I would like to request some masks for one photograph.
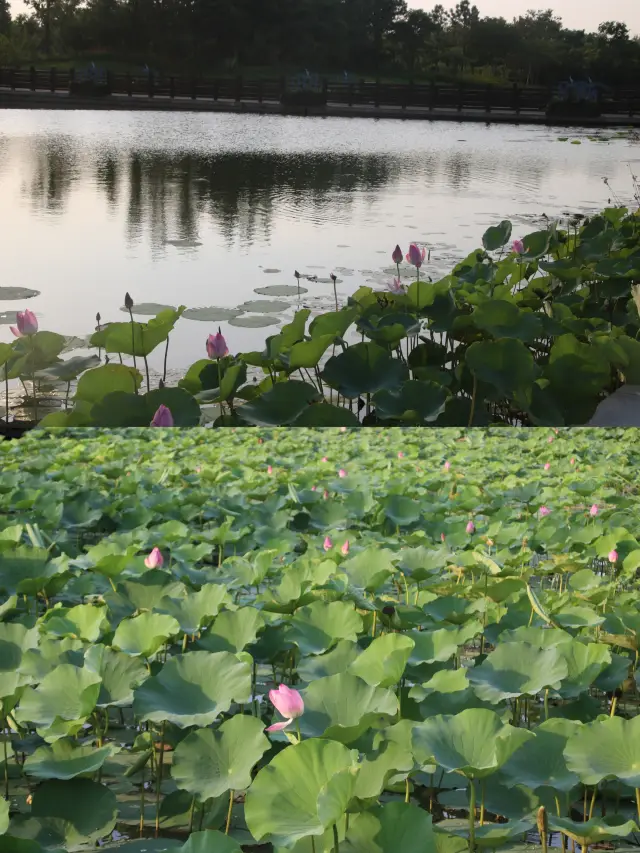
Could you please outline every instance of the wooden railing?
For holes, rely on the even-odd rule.
[[[524,87],[517,85],[498,87],[467,84],[405,83],[391,84],[378,81],[334,82],[324,79],[321,84],[321,99],[329,103],[357,106],[384,106],[408,109],[415,107],[430,110],[475,110],[487,112],[504,110],[519,114],[545,111],[553,95],[551,87]],[[202,79],[141,73],[133,74],[107,72],[101,76],[104,91],[109,94],[131,97],[185,98],[230,101],[280,102],[287,89],[286,78],[254,80],[235,78]],[[0,68],[0,89],[58,92],[68,92],[78,78],[73,69],[50,68],[46,70],[33,68],[26,69]],[[603,99],[602,110],[606,114],[631,116],[640,115],[640,88],[619,89]]]

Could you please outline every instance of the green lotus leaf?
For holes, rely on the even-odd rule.
[[[288,635],[289,641],[297,645],[303,655],[320,654],[334,646],[339,640],[346,639],[355,642],[362,628],[362,619],[352,604],[340,601],[331,602],[317,601],[312,604],[298,609],[291,620]]]
[[[481,826],[476,826],[474,831],[476,848],[484,849],[490,848],[494,849],[519,836],[522,836],[533,827],[534,821],[525,819],[503,823],[486,823]],[[442,820],[434,827],[437,833],[450,833],[456,836],[468,839],[469,834],[468,821],[457,819]]]
[[[100,691],[100,677],[86,668],[81,668],[68,664],[62,664],[44,677],[38,687],[26,687],[15,715],[17,722],[33,723],[37,731],[49,744],[67,735],[71,735],[78,732],[95,707]]]
[[[386,349],[374,343],[362,343],[350,346],[346,351],[332,357],[327,361],[322,374],[323,381],[349,400],[367,393],[372,394],[383,389],[394,389],[409,379],[409,371],[405,364],[398,359],[392,358]]]
[[[598,613],[591,607],[584,605],[563,605],[561,609],[553,612],[553,618],[557,625],[563,628],[570,628],[593,627],[600,625],[604,622],[605,617]]]
[[[383,420],[397,420],[414,425],[421,425],[434,422],[442,413],[450,396],[450,392],[441,384],[433,381],[413,379],[407,381],[395,388],[385,388],[378,391],[373,397],[373,401],[378,417]],[[403,338],[405,331],[400,326]]]
[[[512,232],[512,223],[507,220],[503,220],[496,226],[492,226],[487,229],[482,238],[483,247],[488,251],[494,251],[501,248],[507,244],[510,239]]]
[[[270,743],[264,732],[264,724],[259,718],[239,714],[224,722],[217,730],[203,729],[192,732],[180,742],[174,753],[171,773],[178,787],[198,797],[201,802],[220,796],[231,790],[244,790],[250,786],[252,769],[270,747]]]
[[[480,665],[469,670],[468,677],[480,699],[496,704],[508,698],[515,698],[525,695],[534,695],[546,687],[557,689],[568,673],[568,665],[560,650],[556,647],[541,649],[524,642],[500,643]]]
[[[123,652],[116,651],[99,644],[89,648],[85,655],[85,667],[95,673],[101,678],[100,691],[96,705],[101,708],[114,707],[126,707],[133,702],[133,689],[143,683],[149,676],[148,670],[142,661]]]
[[[205,830],[192,833],[188,841],[180,849],[180,853],[242,853],[242,849],[237,841],[219,831],[211,830]]]
[[[313,681],[302,693],[306,710],[299,721],[301,730],[306,737],[324,737],[346,743],[353,742],[367,729],[379,721],[386,722],[398,713],[398,702],[396,696],[389,690],[371,686],[360,678],[349,673],[341,673]]]
[[[402,495],[394,494],[386,498],[383,503],[385,514],[396,526],[405,526],[412,525],[420,519],[421,513],[421,507],[419,502]]]
[[[380,588],[396,570],[393,560],[397,557],[391,550],[371,546],[348,558],[339,568],[346,574],[351,585],[372,592]]]
[[[134,368],[118,364],[109,364],[86,371],[79,379],[76,389],[75,400],[93,404],[103,399],[108,394],[120,391],[130,393],[139,388],[142,381],[142,375]]]
[[[24,769],[27,775],[42,779],[51,779],[68,780],[78,776],[94,772],[101,768],[106,760],[120,750],[112,744],[99,748],[95,748],[91,746],[79,746],[68,740],[58,740],[52,744],[40,747],[25,760]]]
[[[561,832],[566,835],[585,849],[594,843],[606,841],[615,838],[625,838],[634,832],[638,832],[638,827],[635,821],[627,819],[618,813],[601,818],[594,818],[585,822],[579,822],[566,818],[549,815],[548,822],[550,829]]]
[[[512,338],[521,340],[525,342],[533,342],[542,332],[542,324],[540,318],[533,313],[521,310],[513,302],[499,299],[492,299],[478,305],[471,316],[476,327],[487,332],[497,339],[502,338]]]
[[[227,712],[233,702],[247,703],[251,695],[251,664],[227,652],[210,653],[203,651],[195,651],[169,658],[158,674],[148,679],[134,691],[134,712],[141,721],[161,722],[166,720],[182,728],[193,726],[207,726],[214,722],[220,714]]]
[[[549,648],[563,644],[573,642],[573,637],[567,632],[558,628],[529,627],[525,625],[514,629],[502,631],[499,635],[500,643],[506,643],[519,642],[528,644],[541,649]]]
[[[54,577],[64,571],[64,565],[50,559],[50,552],[42,548],[33,548],[25,546],[20,546],[14,549],[0,551],[0,588],[10,594],[14,593],[30,595],[34,595],[46,588],[47,583]]]
[[[503,723],[497,713],[489,710],[472,708],[453,716],[448,715],[436,716],[414,726],[412,742],[415,757],[423,765],[434,761],[446,770],[458,772],[470,778],[483,778],[490,775],[503,766],[512,754],[535,736],[532,732]]]
[[[108,621],[106,608],[93,605],[78,605],[71,608],[50,611],[44,624],[48,633],[63,637],[67,636],[83,640],[94,644],[108,627]]]
[[[611,653],[605,645],[597,643],[584,643],[574,640],[573,642],[560,645],[557,650],[567,663],[568,673],[562,682],[558,691],[559,695],[565,699],[575,698],[584,692],[588,691],[597,678],[611,662]]]
[[[154,654],[169,638],[179,633],[180,625],[174,617],[160,613],[144,612],[130,619],[125,619],[118,625],[113,640],[114,648],[130,655],[139,655],[147,658]]]
[[[459,647],[469,642],[476,636],[482,633],[482,624],[474,620],[458,627],[443,628],[432,631],[411,631],[407,634],[414,642],[414,647],[409,659],[409,665],[414,666],[423,663],[445,662],[457,653]]]
[[[340,844],[340,849],[352,853],[413,853],[437,853],[431,815],[424,810],[411,804],[399,802],[389,802],[365,812],[358,814],[351,820],[344,844]]]
[[[2,800],[0,804],[0,836],[7,832],[10,823],[9,812],[9,804],[6,800]]]
[[[65,843],[70,847],[84,843],[93,843],[111,832],[115,826],[117,814],[117,803],[115,794],[107,787],[91,780],[78,778],[66,781],[52,780],[41,783],[34,791],[31,812],[32,817],[56,822],[64,828]]]
[[[304,682],[310,683],[318,679],[348,671],[351,665],[358,657],[360,650],[357,644],[349,640],[341,640],[332,650],[321,655],[300,658],[297,668],[298,677]]]
[[[363,757],[355,788],[355,797],[364,800],[376,798],[381,794],[390,778],[394,775],[411,772],[414,768],[414,763],[411,740],[412,732],[415,722],[410,720],[403,720],[382,730],[374,739],[374,750],[366,753]]]
[[[342,817],[353,795],[358,771],[358,753],[334,741],[315,738],[284,749],[265,767],[259,771],[246,796],[245,817],[249,831],[258,842],[269,842],[275,846],[292,847],[298,840],[311,836],[320,836]]]
[[[473,614],[472,605],[469,601],[463,598],[455,596],[446,596],[442,595],[424,605],[424,610],[431,618],[437,622],[449,622],[460,625],[472,618]]]
[[[581,728],[582,724],[574,721],[562,719],[550,719],[540,724],[534,731],[536,737],[522,746],[502,767],[501,774],[507,785],[513,786],[521,784],[534,790],[544,786],[559,792],[569,793],[579,782],[578,776],[568,768],[563,752],[569,739]]]
[[[376,638],[371,644],[348,668],[351,673],[359,677],[371,686],[390,687],[400,682],[410,655],[415,645],[414,640],[407,636],[395,633],[388,633]]]
[[[220,584],[205,584],[197,591],[190,593],[183,598],[163,598],[158,605],[158,610],[171,616],[177,620],[181,631],[186,634],[195,635],[206,624],[210,623],[218,614],[220,608],[227,599],[227,587]]]
[[[3,679],[6,673],[14,673],[21,665],[24,653],[29,649],[34,649],[38,646],[39,633],[37,628],[28,628],[20,623],[0,623],[0,685],[4,684]]]
[[[603,669],[594,682],[594,686],[600,690],[606,692],[610,692],[620,687],[629,676],[631,662],[629,658],[623,655],[613,653],[611,663]]]
[[[466,667],[462,667],[456,670],[443,670],[436,672],[430,680],[421,685],[412,687],[409,693],[409,697],[419,703],[420,712],[424,718],[435,715],[454,714],[467,708],[488,706],[478,698],[468,680]]]
[[[503,338],[493,341],[481,341],[471,344],[466,353],[466,363],[472,373],[478,380],[496,388],[500,394],[508,398],[517,392],[525,393],[531,386],[536,376],[534,360],[530,351],[521,341],[514,338]]]
[[[583,726],[568,740],[564,752],[567,767],[576,774],[585,785],[596,785],[605,779],[617,779],[635,788],[640,788],[640,715],[628,720],[615,716],[601,721],[596,721]]]
[[[258,633],[264,626],[264,618],[261,612],[255,608],[243,608],[236,611],[225,611],[217,616],[212,627],[198,644],[211,651],[226,651],[238,653],[256,641]]]
[[[289,380],[285,382],[278,382],[268,391],[262,394],[254,400],[246,403],[239,408],[238,412],[243,420],[256,426],[273,426],[289,424],[296,420],[311,403],[316,402],[321,398],[315,386],[296,380]]]

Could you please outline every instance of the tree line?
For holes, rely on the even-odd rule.
[[[0,64],[7,65],[58,58],[93,57],[96,62],[116,61],[166,71],[204,74],[213,71],[228,73],[257,68],[325,74],[390,76],[421,79],[463,79],[468,76],[482,77],[486,82],[550,85],[570,78],[598,82],[613,86],[636,85],[640,78],[640,37],[632,37],[626,24],[607,20],[594,32],[566,28],[552,10],[533,10],[512,20],[481,15],[477,6],[462,0],[449,10],[439,4],[429,11],[408,8],[405,0],[181,0],[25,0],[29,12],[11,17],[8,0],[0,0]]]

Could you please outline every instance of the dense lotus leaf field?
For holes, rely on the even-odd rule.
[[[639,586],[640,433],[632,430],[255,430],[218,432],[165,430],[32,434],[19,442],[0,442],[0,710],[2,718],[0,853],[94,850],[199,853],[290,851],[301,853],[461,853],[467,850],[621,847],[628,851],[640,838],[640,720],[638,710]]]

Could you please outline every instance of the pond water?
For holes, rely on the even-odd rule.
[[[126,319],[120,310],[127,290],[136,302],[234,309],[254,299],[280,302],[271,313],[244,310],[233,323],[287,320],[298,297],[255,293],[266,287],[295,285],[294,269],[319,281],[302,280],[301,304],[330,309],[334,299],[328,273],[335,271],[342,300],[364,282],[381,288],[391,279],[390,254],[397,242],[406,250],[413,240],[432,250],[427,273],[437,279],[480,243],[485,228],[505,218],[513,220],[515,237],[536,229],[543,218],[599,210],[610,197],[604,177],[624,202],[632,196],[630,169],[638,171],[640,146],[622,138],[601,144],[587,141],[587,132],[573,131],[571,138],[584,138],[582,146],[557,141],[568,132],[555,128],[464,123],[357,119],[322,119],[214,114],[4,110],[0,127],[0,232],[2,236],[2,285],[40,290],[38,297],[0,302],[0,340],[11,339],[3,314],[29,306],[39,317],[40,327],[76,336],[91,332],[98,310],[104,322]],[[172,336],[169,363],[179,369],[204,355],[204,340],[219,323],[182,319]],[[278,326],[251,328],[220,322],[232,352],[257,348]],[[156,353],[151,365],[160,366],[162,354]]]

